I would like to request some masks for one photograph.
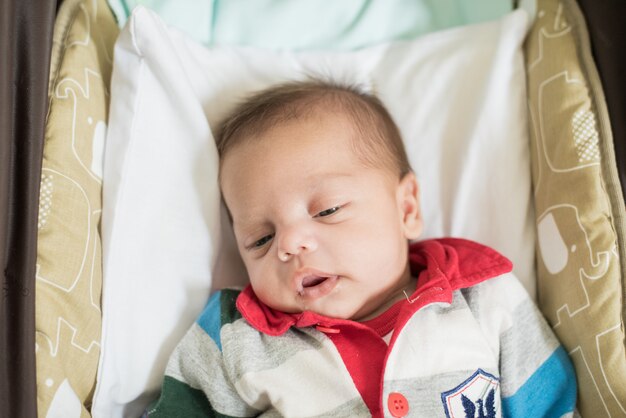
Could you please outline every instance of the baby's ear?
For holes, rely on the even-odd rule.
[[[400,181],[397,192],[398,205],[402,216],[404,230],[406,238],[410,240],[416,239],[421,235],[423,228],[423,223],[420,206],[419,195],[419,188],[417,180],[413,172],[408,172]]]

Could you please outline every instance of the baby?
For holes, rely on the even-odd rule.
[[[573,415],[576,397],[575,377],[569,358],[518,281],[511,275],[512,263],[492,249],[467,240],[449,238],[410,243],[419,237],[423,226],[416,178],[411,170],[397,126],[379,100],[355,88],[314,81],[288,83],[259,92],[239,107],[224,123],[216,139],[220,158],[220,186],[233,225],[236,241],[251,282],[243,291],[223,290],[215,294],[173,354],[168,365],[160,399],[145,414],[150,417],[229,416],[233,417],[264,416],[310,417],[314,416],[527,417],[557,417]]]

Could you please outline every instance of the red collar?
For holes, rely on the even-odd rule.
[[[511,271],[512,263],[506,258],[490,248],[468,240],[451,238],[444,238],[417,242],[409,246],[409,261],[412,275],[418,278],[416,290],[410,297],[412,312],[429,303],[436,302],[452,302],[452,291],[470,287],[483,281]],[[267,306],[258,299],[249,284],[237,297],[237,308],[245,319],[257,330],[272,336],[282,335],[292,326],[299,327],[321,326],[325,329],[340,325],[354,325],[354,321],[331,318],[308,311],[290,314],[275,310]]]

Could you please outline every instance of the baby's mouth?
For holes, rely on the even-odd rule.
[[[316,286],[322,283],[328,279],[328,277],[323,277],[319,276],[321,277],[305,277],[302,282],[302,286],[304,289]]]
[[[325,273],[311,269],[304,269],[297,273],[294,278],[296,289],[299,296],[308,299],[321,297],[331,292],[335,286],[339,277],[335,275]]]

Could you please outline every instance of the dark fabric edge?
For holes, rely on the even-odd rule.
[[[612,115],[610,122],[614,140],[613,144],[620,178],[622,195],[626,200],[626,116],[626,81],[623,76],[626,72],[626,27],[626,2],[619,0],[576,0],[586,20],[594,60],[602,83],[604,87],[605,96],[610,115]]]
[[[27,418],[37,417],[35,338],[35,286],[38,206],[45,120],[48,102],[47,95],[52,35],[57,2],[42,0],[0,0],[0,70],[0,254],[2,258],[2,295],[0,299],[0,416]]]
[[[575,33],[581,61],[581,68],[589,81],[592,101],[598,117],[597,124],[602,141],[599,145],[601,154],[601,169],[603,182],[611,210],[612,223],[616,235],[622,281],[621,286],[621,297],[622,323],[626,316],[626,306],[624,302],[626,298],[626,228],[626,206],[624,198],[624,188],[626,179],[622,176],[626,175],[624,164],[626,160],[620,161],[619,155],[620,143],[626,146],[626,138],[620,138],[614,129],[616,119],[625,120],[622,113],[615,114],[615,108],[611,109],[607,96],[610,92],[602,78],[598,64],[593,54],[593,50],[591,34],[592,30],[580,5],[581,0],[564,0],[567,5],[568,17],[576,21],[578,29]],[[615,60],[626,60],[623,56],[616,56]]]

